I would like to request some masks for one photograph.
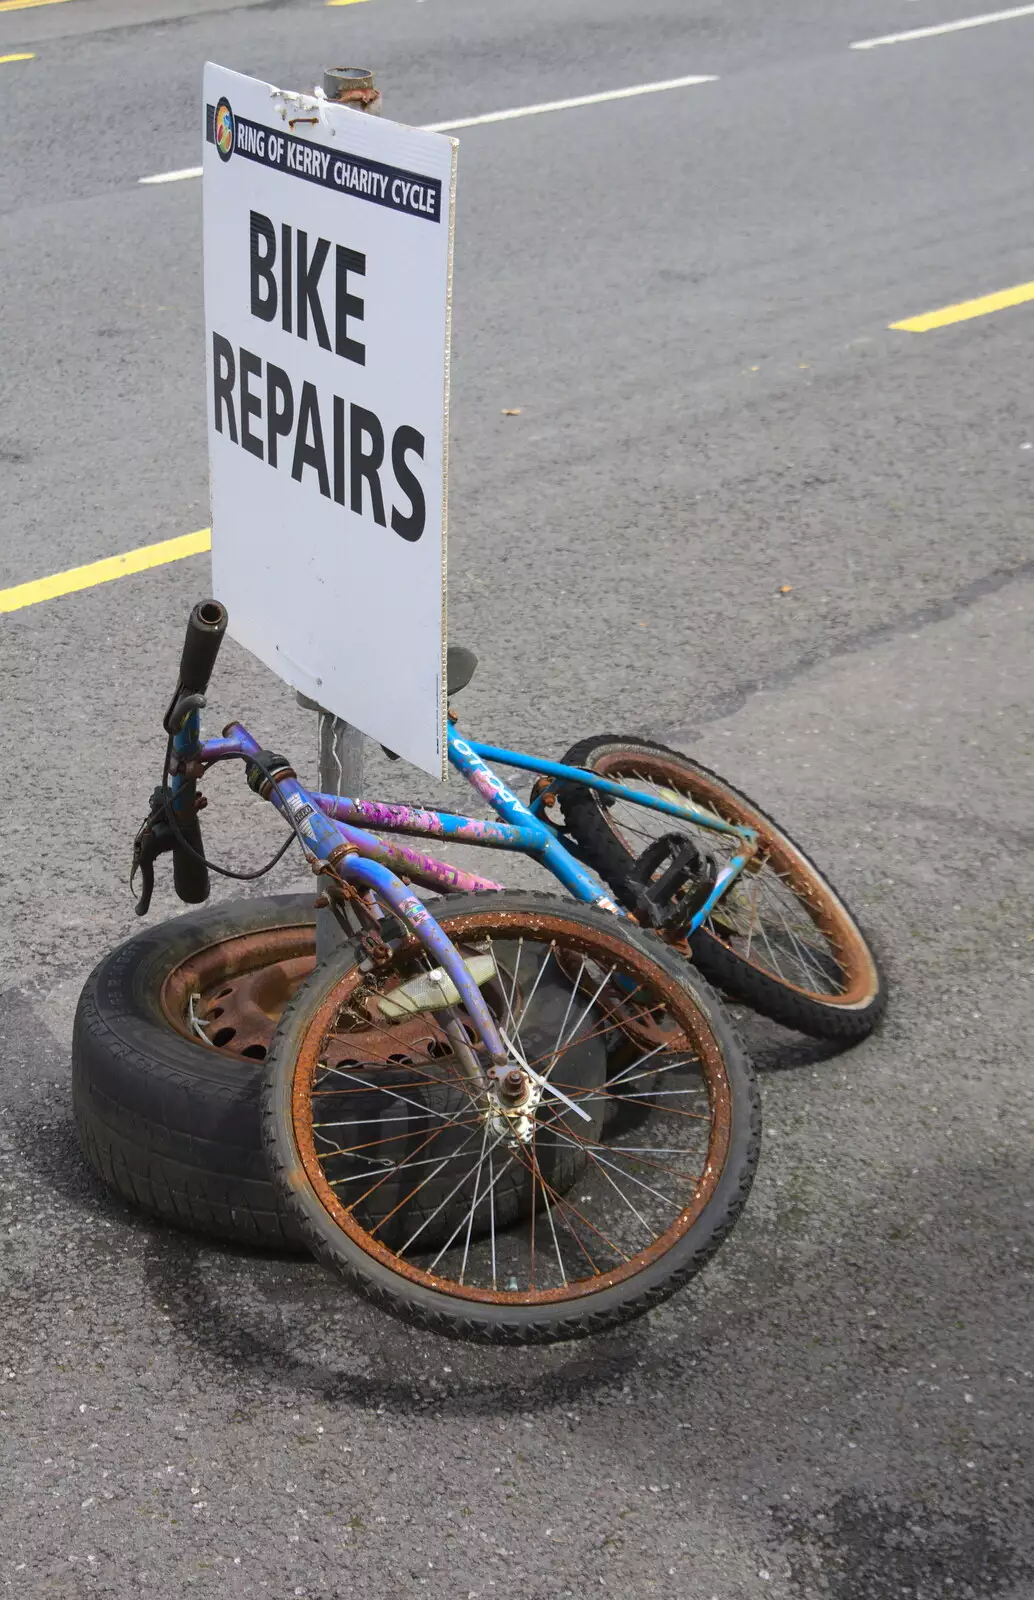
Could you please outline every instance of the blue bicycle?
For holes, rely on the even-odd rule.
[[[198,721],[226,614],[214,601],[192,612],[177,691],[167,715],[167,768],[135,847],[147,909],[157,854],[172,849],[177,892],[191,904],[209,895],[196,783],[216,762],[243,759],[251,787],[277,807],[317,875],[343,937],[340,950],[316,969],[296,921],[266,913],[183,960],[161,983],[161,1006],[175,1027],[214,1050],[265,1063],[265,1138],[281,1205],[318,1256],[388,1308],[446,1333],[505,1342],[577,1337],[636,1315],[678,1287],[707,1259],[743,1206],[757,1156],[759,1124],[755,1083],[715,1000],[685,957],[731,993],[804,1031],[851,1040],[870,1030],[884,1005],[883,983],[866,941],[840,898],[782,829],[717,775],[665,747],[607,736],[582,742],[559,764],[463,739],[450,710],[449,759],[498,814],[495,821],[305,790],[287,760],[261,747],[239,723],[202,744]],[[575,902],[507,893],[498,882],[456,868],[392,836],[403,834],[528,853],[548,867]],[[491,771],[490,760],[539,774],[527,806]],[[449,697],[468,683],[477,662],[468,651],[449,650]],[[414,882],[444,893],[431,914],[409,890]],[[117,1188],[125,1189],[94,1150],[94,1163]]]
[[[454,756],[511,823],[381,814],[377,824],[538,851],[584,902],[476,886],[467,876],[341,818],[350,803],[308,791],[284,757],[265,749],[237,722],[203,742],[198,721],[227,618],[223,607],[206,601],[191,614],[176,691],[164,721],[168,736],[165,773],[135,847],[135,865],[144,872],[144,911],[158,855],[172,851],[177,891],[191,903],[208,896],[208,871],[199,822],[198,779],[221,761],[242,760],[251,787],[280,812],[314,873],[344,936],[339,950],[314,968],[284,1009],[264,1065],[263,1124],[267,1154],[282,1201],[315,1254],[384,1308],[447,1335],[503,1343],[546,1342],[599,1332],[650,1309],[686,1282],[716,1250],[743,1209],[759,1153],[760,1113],[756,1081],[716,999],[688,963],[618,909],[592,873],[570,856],[552,828],[510,794],[466,743],[454,737]],[[187,1013],[200,1049],[217,1053],[221,993],[195,995],[185,987]],[[464,891],[424,905],[410,887],[416,878]],[[729,827],[738,843],[726,880],[751,853],[750,833]],[[724,889],[721,873],[697,907],[705,915]],[[87,994],[76,1027],[81,1038],[91,1002]]]

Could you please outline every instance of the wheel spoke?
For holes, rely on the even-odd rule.
[[[518,943],[517,959],[515,963],[512,982],[509,995],[506,1002],[507,1008],[507,1019],[509,1024],[513,1025],[514,1019],[513,1006],[516,994],[524,942],[522,935]],[[495,961],[495,946],[489,939],[489,948]]]
[[[397,1254],[401,1257],[420,1234],[425,1231],[429,1225],[440,1213],[444,1207],[454,1196],[468,1179],[480,1167],[480,1156],[474,1167],[470,1168],[469,1170],[449,1192],[430,1215],[424,1220],[420,1226],[407,1240],[404,1244],[399,1247]],[[419,1185],[395,1208],[396,1212],[402,1205],[407,1204],[424,1185],[430,1179],[426,1179]],[[378,1224],[378,1228],[382,1226],[394,1214],[394,1210]],[[499,1136],[491,1148],[494,1150],[501,1141],[501,1136]],[[375,1228],[373,1232],[378,1231]],[[458,1232],[459,1228],[455,1231]]]
[[[544,1052],[539,1060],[545,1060],[547,1055],[551,1056],[555,1065],[555,1058],[560,1046],[560,1040],[566,1027],[574,1002],[575,997],[579,990],[580,983],[586,967],[586,961],[583,956],[577,974],[569,992],[567,1006],[557,1034],[556,1040],[551,1051]],[[547,1074],[550,1069],[546,1068]]]
[[[489,1124],[485,1120],[477,1177],[475,1182],[474,1195],[469,1212],[463,1259],[460,1270],[459,1283],[463,1283],[466,1270],[470,1247],[474,1219],[479,1197],[480,1177],[485,1158]]]
[[[489,1151],[489,1169],[490,1183],[489,1187],[490,1207],[491,1273],[493,1291],[498,1289],[498,1277],[496,1247],[495,1198],[494,1159],[494,1153]]]
[[[606,1025],[595,1029],[581,1038],[579,1044],[584,1045],[594,1040],[603,1038],[610,1033],[620,1032],[627,1036],[628,1030],[639,1024],[649,1026],[653,1020],[653,1014],[657,1008],[655,1004],[632,1016],[619,1020],[609,1020]],[[527,1065],[538,1068],[552,1052],[547,1051],[535,1058],[527,1061]],[[671,1050],[675,1042],[675,1038],[665,1041],[664,1048]]]
[[[463,1153],[469,1141],[446,1158],[433,1157],[418,1161],[407,1159],[398,1163],[381,1162],[381,1169],[386,1175],[408,1172],[425,1166],[436,1165],[440,1168],[450,1161],[458,1159]],[[336,1179],[327,1179],[333,1188],[368,1179],[370,1172],[363,1172]],[[362,1158],[373,1161],[377,1158]]]
[[[647,1222],[638,1209],[621,1190],[607,1171],[606,1167],[609,1163],[605,1164],[601,1162],[594,1152],[590,1150],[588,1154],[590,1159],[599,1169],[604,1179],[608,1182],[624,1203],[646,1230],[648,1237],[652,1238],[654,1231],[653,1226]]]
[[[616,1084],[625,1080],[630,1081],[629,1074],[662,1051],[668,1048],[666,1042],[656,1046],[644,1055],[617,1074],[608,1078],[608,1088],[612,1090]],[[673,1067],[654,1069],[653,1073],[644,1075],[653,1076],[662,1071],[671,1071]],[[644,1074],[636,1073],[635,1076],[643,1076]]]
[[[564,1044],[564,1049],[577,1034],[579,1029],[588,1016],[603,990],[613,978],[616,969],[612,967],[609,973],[604,976],[591,999],[587,1004],[581,1015]],[[562,1024],[557,1037],[557,1042],[554,1048],[553,1057],[550,1067],[546,1069],[545,1076],[549,1075],[559,1056],[561,1047],[560,1042],[564,1024]],[[572,989],[572,998],[578,987],[577,979]]]
[[[558,1266],[563,1283],[566,1288],[568,1281],[567,1275],[560,1249],[553,1217],[553,1212],[549,1197],[548,1187],[543,1179],[541,1179],[544,1207],[549,1224]]]
[[[321,1160],[325,1160],[335,1156],[354,1156],[359,1152],[387,1143],[395,1142],[402,1136],[405,1130],[401,1129],[374,1140],[368,1140],[358,1145],[340,1146],[328,1150],[322,1149],[318,1152]],[[433,1129],[434,1136],[444,1131],[445,1126],[460,1128],[477,1126],[478,1118],[468,1119],[447,1119],[443,1126]],[[376,1119],[380,1126],[384,1126],[384,1119]]]
[[[654,1099],[672,1097],[678,1094],[700,1094],[700,1090],[692,1088],[670,1091],[639,1091],[626,1095],[612,1096],[607,1088],[605,1088],[576,1091],[572,1097],[577,1104],[585,1105],[600,1100],[613,1100],[618,1104],[630,1102],[640,1106],[647,1106],[670,1115],[677,1115],[694,1120],[712,1121],[711,1112],[691,1112],[684,1109],[667,1106],[654,1106]]]
[[[419,1191],[423,1184],[446,1166],[452,1155],[442,1160],[435,1159],[437,1169],[403,1200],[398,1203],[386,1217],[382,1218],[378,1226],[382,1226],[388,1220]],[[346,1209],[351,1213],[373,1194],[377,1192],[392,1174],[390,1170],[384,1172],[379,1180],[349,1205]],[[428,1146],[443,1130],[437,1127],[411,1153],[415,1155]],[[465,1143],[470,1143],[476,1134],[471,1133]]]
[[[696,1185],[700,1180],[700,1175],[681,1171],[663,1163],[653,1161],[643,1155],[637,1164],[653,1167],[666,1174]],[[562,1127],[558,1124],[551,1123],[543,1125],[543,1131],[555,1132],[557,1136],[586,1149],[600,1147],[578,1137],[566,1124]],[[615,1154],[624,1154],[626,1148],[617,1144],[609,1147]],[[673,1153],[683,1156],[692,1153],[685,1150],[677,1150]]]
[[[434,1219],[463,1184],[481,1165],[481,1156],[478,1161],[466,1176],[443,1200],[435,1210],[397,1252],[401,1256]],[[462,1220],[453,1231],[428,1269],[432,1271],[463,1227]],[[493,1152],[503,1140],[501,1134],[488,1149]],[[505,1165],[493,1180],[493,1184],[499,1181],[506,1169]]]
[[[321,1163],[336,1158],[363,1159],[365,1151],[387,1144],[393,1144],[405,1137],[406,1129],[400,1128],[394,1132],[383,1136],[375,1140],[369,1140],[357,1145],[343,1146],[339,1145],[329,1149],[320,1148],[317,1153]],[[445,1126],[455,1127],[474,1126],[478,1124],[471,1122],[466,1124],[449,1122],[450,1123],[434,1127],[429,1137],[435,1137],[445,1132]]]
[[[529,1287],[534,1290],[535,1282],[535,1239],[537,1208],[537,1190],[539,1179],[539,1171],[535,1145],[537,1133],[533,1132],[530,1146],[528,1147],[532,1177],[532,1185],[530,1215],[530,1246]]]
[[[543,976],[549,963],[553,957],[553,947],[551,943],[541,963],[532,988],[522,1005],[520,1017],[513,1018],[514,1037],[523,1054],[523,1046],[521,1041],[519,1028],[522,1020],[527,1017],[532,1002],[539,988]]]
[[[630,1258],[577,1209],[577,1207],[565,1197],[556,1193],[555,1197],[559,1208],[564,1212],[569,1211],[593,1233],[602,1240],[613,1253],[620,1256],[626,1261]],[[593,1271],[598,1274],[598,1267],[593,1263]],[[568,1225],[569,1229],[577,1241],[578,1237]],[[583,1244],[583,1252],[588,1255]],[[516,1155],[521,1159],[519,1150]],[[527,1165],[526,1161],[522,1164]]]
[[[444,1083],[449,1083],[461,1088],[465,1080],[462,1076],[449,1079],[444,1079],[427,1073],[420,1080],[391,1085],[391,1089],[396,1092],[405,1089],[421,1090],[431,1085],[440,1087]],[[357,1087],[350,1089],[325,1089],[321,1086],[314,1087],[313,1098],[337,1097],[365,1093],[371,1088],[365,1081],[356,1079]],[[353,1069],[344,1066],[332,1067],[326,1066],[324,1070],[333,1071],[346,1076],[354,1076]],[[382,1067],[384,1063],[367,1063],[363,1065],[370,1070],[376,1070]],[[383,1089],[384,1085],[374,1085],[377,1089]]]
[[[622,1172],[621,1168],[598,1153],[598,1147],[592,1147],[569,1132],[556,1128],[555,1131],[560,1138],[583,1146],[589,1159],[612,1169],[654,1196],[672,1208],[677,1215],[683,1208],[647,1183],[631,1174]],[[671,1169],[660,1168],[670,1172]],[[652,1165],[661,1166],[657,1162]]]
[[[412,1106],[425,1115],[433,1115],[448,1121],[447,1115],[399,1093],[393,1086],[376,1084],[357,1077],[353,1072],[342,1069],[326,1067],[323,1063],[325,1070],[351,1077],[353,1081],[368,1090],[374,1090],[384,1093],[389,1093],[402,1102]],[[457,1082],[456,1087],[462,1086]]]

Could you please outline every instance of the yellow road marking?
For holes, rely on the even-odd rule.
[[[207,551],[211,548],[211,529],[202,530],[149,545],[12,587],[0,591],[0,613],[13,611]]]
[[[0,56],[0,64],[36,59],[34,53],[21,53],[19,54],[12,54]]]
[[[889,325],[891,329],[915,332],[922,332],[989,314],[999,310],[1034,300],[1034,282],[1028,282],[1009,289],[952,305]]]
[[[326,4],[329,6],[339,6],[357,3],[363,3],[363,0],[326,0]]]
[[[211,550],[211,530],[203,529],[8,588],[0,591],[0,613],[12,612],[41,602],[92,587]],[[893,330],[921,332],[988,314],[1011,306],[1034,301],[1034,281],[1002,291],[956,304],[890,325]],[[0,6],[25,5],[30,0],[0,0]],[[327,0],[327,4],[361,3],[361,0]],[[59,3],[59,0],[33,0],[33,3]]]
[[[37,6],[58,3],[63,3],[63,0],[0,0],[0,13],[32,8]]]

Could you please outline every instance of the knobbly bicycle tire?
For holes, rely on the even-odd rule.
[[[715,915],[691,936],[688,949],[698,970],[723,993],[777,1022],[814,1037],[852,1044],[868,1036],[884,1012],[887,998],[885,981],[868,939],[843,898],[794,840],[757,804],[717,774],[682,753],[648,741],[606,734],[581,740],[562,758],[565,765],[582,767],[631,786],[653,786],[683,794],[727,820],[757,828],[766,860],[788,885],[798,909],[824,947],[808,957],[819,979],[828,980],[829,993],[791,981],[795,955],[785,933],[769,949],[735,931],[735,921],[723,927],[721,901]],[[623,800],[613,800],[585,786],[567,781],[555,785],[565,824],[583,860],[601,876],[627,910],[632,905],[627,878],[645,839],[671,829],[692,834],[702,851],[714,850],[718,834]],[[632,811],[641,820],[641,837],[627,818]],[[746,875],[743,880],[747,899],[755,887]]]

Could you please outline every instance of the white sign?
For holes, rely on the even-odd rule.
[[[211,64],[205,66],[204,243],[214,595],[229,608],[229,633],[295,688],[435,776],[445,775],[444,695],[447,406],[455,141],[307,96],[297,96]]]

